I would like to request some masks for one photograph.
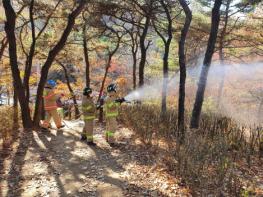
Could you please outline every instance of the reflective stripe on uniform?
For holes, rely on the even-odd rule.
[[[91,120],[95,119],[95,116],[93,115],[91,116],[83,116],[83,119],[86,120]]]
[[[113,137],[114,136],[114,132],[110,131],[106,131],[106,135],[109,137]]]
[[[106,105],[109,107],[111,107],[116,103],[112,102]]]
[[[106,117],[117,117],[118,116],[118,112],[113,112],[115,113],[106,113]]]
[[[49,99],[54,96],[56,95],[54,93],[46,96],[44,96],[44,99],[48,100]]]
[[[87,135],[86,136],[88,140],[93,140],[93,136]]]
[[[44,107],[46,111],[47,110],[52,110],[57,109],[57,106],[55,105],[51,106],[46,106]]]
[[[93,108],[92,107],[91,105],[85,106],[86,105],[82,106],[82,109],[87,111]]]
[[[108,103],[106,106],[106,117],[117,117],[119,113],[118,112],[118,105],[119,107],[118,103],[117,103],[113,101],[113,102]],[[116,107],[116,109],[112,111],[108,108],[113,108],[111,107]]]

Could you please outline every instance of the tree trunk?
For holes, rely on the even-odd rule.
[[[99,95],[97,102],[98,103],[102,106],[104,103],[103,99],[102,101],[101,99],[105,84],[108,73],[108,71],[110,67],[110,62],[106,67],[102,83],[100,90]],[[101,122],[102,124],[103,120],[103,110],[101,107],[99,110],[99,122]]]
[[[173,38],[169,38],[167,42],[165,44],[165,51],[163,59],[163,80],[162,97],[162,113],[165,113],[167,110],[167,95],[168,81],[169,73],[168,75],[169,69],[169,65],[168,61],[169,57],[169,52],[171,40]]]
[[[218,29],[220,21],[220,9],[222,2],[222,0],[215,0],[214,6],[212,12],[212,18],[211,29],[204,61],[203,60],[203,65],[200,76],[197,90],[196,95],[194,106],[192,113],[191,122],[191,128],[198,128],[202,109],[202,105],[203,103],[205,90],[206,86],[207,78],[213,55],[216,41],[217,37]]]
[[[20,75],[20,72],[18,66],[17,57],[17,53],[16,40],[15,31],[16,15],[10,1],[8,0],[3,0],[3,4],[5,11],[6,16],[5,31],[8,39],[9,45],[9,49],[10,63],[14,85],[15,90],[17,93],[18,99],[20,103],[23,125],[24,128],[31,128],[32,126],[32,121],[30,115],[29,103],[26,100],[24,88],[22,82]]]
[[[78,119],[80,116],[80,112],[78,106],[76,97],[72,88],[70,84],[68,73],[66,67],[62,64],[64,63],[59,62],[60,66],[63,68],[65,75],[67,86],[72,96],[73,101],[74,105],[75,113],[75,119]]]
[[[167,31],[166,33],[168,38],[160,32],[158,28],[155,24],[153,20],[153,26],[156,32],[162,40],[164,44],[163,67],[163,85],[162,90],[161,109],[161,114],[163,115],[166,113],[167,109],[167,96],[168,86],[169,68],[169,56],[170,46],[172,38],[172,20],[170,12],[164,0],[161,0],[160,2],[165,12],[166,16],[168,22]]]
[[[28,56],[26,60],[25,72],[24,79],[24,84],[26,97],[26,101],[29,102],[30,94],[30,90],[29,83],[31,72],[33,61],[33,59],[35,52],[36,39],[35,30],[34,15],[33,17],[34,11],[34,0],[31,0],[29,11],[30,21],[31,26],[31,30],[32,36],[31,34],[32,42],[30,48],[30,50]]]
[[[7,47],[8,41],[8,37],[4,37],[1,42],[0,55],[0,62],[4,54],[5,48]],[[23,5],[17,13],[16,17],[17,16],[20,15],[20,14],[24,9],[26,6],[27,5]]]
[[[184,0],[179,0],[179,2],[184,11],[185,15],[185,20],[183,28],[181,31],[181,35],[179,43],[179,49],[178,54],[179,58],[180,74],[179,90],[178,113],[178,136],[179,134],[181,143],[184,139],[184,135],[185,125],[184,120],[185,122],[185,91],[186,71],[186,64],[185,45],[186,38],[189,30],[192,18],[192,13],[186,1]]]
[[[225,12],[224,25],[222,30],[221,33],[219,41],[219,54],[220,62],[222,69],[222,76],[219,84],[218,97],[217,102],[217,106],[218,110],[220,108],[221,100],[223,96],[223,91],[225,79],[225,75],[224,58],[224,41],[227,29],[229,14],[229,10],[230,4],[232,0],[227,0],[226,8]]]
[[[137,86],[137,80],[136,76],[138,75],[136,75],[137,65],[137,52],[138,51],[134,52],[134,46],[132,50],[133,64],[133,89],[135,90]]]
[[[41,71],[41,75],[39,85],[38,83],[37,96],[35,109],[34,120],[34,125],[38,125],[40,117],[39,116],[41,111],[39,106],[40,106],[41,101],[43,94],[44,86],[46,82],[48,74],[49,69],[58,53],[62,50],[73,27],[75,23],[75,20],[80,13],[83,9],[86,1],[84,0],[82,0],[76,9],[68,16],[68,20],[67,25],[59,41],[49,53],[45,63],[44,64]]]
[[[104,78],[103,79],[102,84],[99,95],[97,102],[98,103],[103,104],[104,101],[101,100],[101,98],[105,84],[109,69],[111,66],[111,64],[112,58],[119,48],[122,36],[119,36],[118,32],[114,31],[116,30],[111,29],[111,31],[113,31],[116,35],[118,39],[117,43],[113,51],[109,51],[109,55],[105,70]],[[104,109],[100,108],[99,118],[99,122],[103,122],[103,110]]]
[[[149,26],[150,22],[150,18],[148,15],[146,18],[146,21],[144,26],[142,35],[140,37],[140,45],[141,55],[141,59],[139,65],[139,87],[143,86],[144,84],[144,70],[146,61],[147,51],[147,46],[145,46],[145,42],[148,31]]]
[[[218,94],[217,103],[217,108],[220,109],[221,101],[221,100],[223,96],[223,92],[225,80],[225,74],[224,59],[224,55],[222,43],[220,41],[219,46],[220,44],[219,53],[220,62],[222,69],[222,74],[219,84]]]
[[[86,29],[86,24],[84,24],[83,29],[83,50],[85,62],[86,68],[85,66],[86,82],[86,87],[90,87],[90,66],[89,59],[88,48],[87,44]]]

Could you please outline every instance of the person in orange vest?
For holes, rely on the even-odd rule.
[[[54,89],[56,86],[56,82],[53,80],[48,80],[45,86],[44,91],[43,97],[44,103],[44,107],[46,114],[46,118],[40,122],[40,126],[44,129],[47,129],[51,127],[50,122],[52,117],[54,121],[57,128],[58,129],[65,127],[62,124],[62,120],[57,111],[58,105],[57,107],[57,102],[58,96],[59,95],[55,94]]]
[[[83,117],[85,125],[84,126],[83,131],[81,135],[81,140],[83,141],[87,141],[87,144],[93,146],[95,146],[96,145],[93,140],[93,136],[94,120],[96,116],[96,106],[91,95],[92,93],[92,89],[88,87],[87,87],[83,90],[82,107]]]
[[[117,85],[115,84],[110,84],[107,88],[108,95],[107,96],[105,99],[105,102],[103,107],[104,109],[106,121],[106,132],[105,134],[106,140],[109,144],[110,146],[114,146],[118,144],[116,144],[114,135],[117,129],[117,118],[119,114],[119,108],[121,103],[126,101],[125,100],[124,98],[118,99],[117,89]]]

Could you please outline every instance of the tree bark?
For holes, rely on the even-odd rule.
[[[137,52],[132,52],[133,62],[133,89],[135,90],[137,86],[137,76],[136,78],[137,74],[136,76],[137,66]]]
[[[139,87],[143,86],[144,84],[144,70],[146,61],[147,51],[147,45],[146,47],[145,42],[149,27],[150,23],[150,16],[148,16],[147,15],[146,20],[143,30],[142,35],[140,37],[140,43],[141,59],[139,65]]]
[[[62,50],[73,27],[75,23],[75,20],[80,13],[83,9],[86,1],[84,0],[82,0],[76,9],[68,16],[68,20],[67,25],[59,41],[49,53],[45,63],[44,64],[41,71],[41,76],[39,84],[38,83],[37,96],[35,109],[34,120],[34,125],[38,125],[39,121],[39,117],[41,109],[40,107],[41,99],[43,95],[44,86],[47,79],[49,69],[58,53]]]
[[[103,103],[105,102],[101,100],[102,95],[104,88],[106,80],[108,73],[108,71],[110,67],[110,61],[112,60],[109,60],[109,63],[106,67],[102,83],[100,90],[99,95],[97,102],[98,103],[101,105],[105,104]],[[101,107],[99,110],[99,122],[103,122],[103,110]],[[109,59],[111,59],[110,57]]]
[[[113,51],[109,51],[109,55],[105,70],[105,72],[102,83],[100,90],[99,95],[97,102],[98,103],[103,104],[103,101],[101,101],[102,94],[104,89],[105,84],[109,69],[111,65],[112,58],[119,48],[120,44],[120,43],[122,36],[120,37],[116,31],[112,29],[111,29],[116,35],[118,39],[116,46]],[[103,122],[103,110],[104,109],[100,108],[99,117],[99,122]]]
[[[67,86],[72,96],[73,101],[74,105],[75,113],[75,119],[78,119],[80,116],[80,112],[78,106],[76,97],[72,88],[70,84],[70,82],[67,69],[63,64],[63,63],[57,61],[62,68],[63,68],[65,75]]]
[[[163,59],[163,79],[162,98],[162,105],[161,110],[162,108],[162,114],[166,113],[167,109],[167,92],[168,86],[169,68],[169,58],[170,46],[172,39],[172,19],[169,11],[166,4],[165,4],[163,0],[160,0],[161,4],[165,11],[166,16],[168,21],[168,25],[167,32],[168,36],[167,41],[163,36],[163,40],[165,45],[165,49]]]
[[[83,50],[85,62],[86,67],[85,65],[85,69],[86,83],[86,87],[90,87],[90,69],[89,56],[87,43],[86,28],[86,24],[84,24],[83,27]]]
[[[224,41],[226,34],[228,22],[229,16],[229,9],[231,1],[232,0],[227,0],[226,8],[225,13],[223,29],[222,29],[219,41],[219,54],[220,62],[222,69],[222,76],[219,85],[218,95],[217,104],[217,108],[220,108],[221,100],[223,96],[223,91],[225,80],[225,75],[224,58]]]
[[[25,73],[24,80],[24,84],[26,97],[26,101],[28,102],[30,97],[30,90],[29,83],[31,72],[33,62],[33,58],[35,53],[36,37],[35,31],[34,14],[34,0],[31,0],[29,11],[30,21],[31,26],[31,30],[32,36],[31,34],[32,42],[30,48],[30,50],[26,60]]]
[[[17,49],[15,32],[16,16],[15,12],[9,0],[3,0],[3,4],[5,11],[6,17],[5,30],[9,44],[9,49],[10,63],[14,85],[15,90],[17,94],[21,109],[23,125],[24,128],[31,128],[32,126],[32,121],[30,115],[30,111],[28,103],[26,99],[24,88],[22,82],[20,75],[20,72],[18,67],[17,56]]]
[[[196,96],[194,106],[192,113],[191,122],[191,128],[198,128],[202,109],[202,105],[203,103],[205,90],[206,86],[207,78],[213,55],[216,41],[218,32],[218,29],[220,21],[220,9],[222,2],[222,0],[215,0],[214,6],[212,12],[212,20],[210,34],[203,64],[199,80],[198,87],[196,94]]]
[[[192,18],[192,13],[186,1],[184,0],[179,0],[179,2],[184,11],[185,15],[185,20],[183,28],[181,31],[181,36],[179,42],[179,49],[178,54],[179,58],[180,76],[179,88],[178,115],[178,136],[179,134],[181,143],[184,139],[185,123],[185,92],[186,72],[186,63],[185,44],[187,34],[189,30]]]
[[[7,47],[8,42],[8,38],[6,37],[4,37],[1,42],[0,55],[0,62],[2,58],[6,47]],[[17,11],[16,17],[23,11],[26,6],[27,5],[23,5],[18,12]]]
[[[135,90],[137,87],[137,56],[139,44],[138,43],[138,36],[139,28],[137,27],[138,28],[136,32],[135,31],[130,32],[130,36],[132,40],[132,50],[133,66],[133,89]],[[134,26],[133,29],[134,30]]]

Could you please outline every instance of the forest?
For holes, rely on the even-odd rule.
[[[100,196],[104,197],[141,196],[164,197],[185,196],[243,196],[263,196],[263,0],[0,0],[0,197],[57,196]]]

